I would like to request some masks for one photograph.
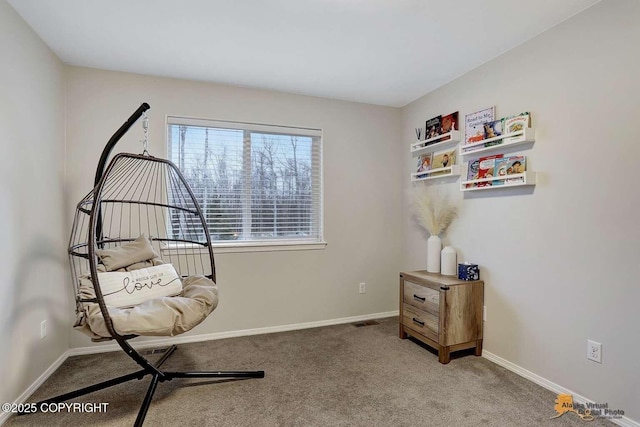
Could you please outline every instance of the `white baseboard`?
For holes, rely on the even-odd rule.
[[[137,349],[142,349],[158,347],[176,344],[182,344],[238,337],[291,331],[343,324],[398,316],[400,311],[385,312],[341,318],[310,322],[242,330],[186,336],[152,339],[138,343],[132,342],[131,345]],[[67,350],[68,356],[84,355],[115,351],[121,350],[117,344],[107,344],[105,345],[74,348]]]
[[[26,402],[29,397],[61,366],[68,357],[68,349],[56,360],[37,378],[35,382],[30,385],[16,400],[14,403],[22,403]],[[0,414],[0,426],[4,424],[13,414],[9,412],[2,411]]]
[[[135,344],[135,348],[140,349],[157,347],[175,344],[180,344],[246,336],[298,330],[378,319],[399,316],[399,311],[391,311],[350,317],[303,323],[243,330],[179,337],[154,339]],[[102,345],[90,347],[72,348],[63,353],[35,382],[24,391],[14,403],[24,403],[43,382],[70,356],[94,354],[121,350],[117,344]],[[0,417],[0,427],[8,420],[12,414],[1,412]]]
[[[139,343],[135,347],[140,349],[157,347],[174,344],[180,344],[254,335],[265,334],[298,330],[378,319],[399,316],[398,311],[380,313],[319,321],[234,331],[179,337],[154,339]],[[509,370],[555,393],[571,394],[576,402],[583,404],[594,402],[585,397],[571,391],[483,349],[483,357],[492,362]],[[93,354],[121,350],[116,343],[92,347],[72,348],[63,353],[35,382],[24,391],[14,403],[24,403],[39,386],[70,356]],[[609,419],[614,423],[624,427],[640,427],[639,423],[627,417]],[[8,420],[11,414],[7,413],[0,413],[0,427]]]
[[[595,403],[595,402],[568,389],[552,382],[538,375],[502,358],[483,349],[482,356],[488,360],[533,382],[557,394],[563,393],[572,395],[574,401],[584,405],[588,403]],[[606,418],[610,421],[618,425],[625,427],[640,427],[640,423],[637,422],[625,416],[621,418]]]

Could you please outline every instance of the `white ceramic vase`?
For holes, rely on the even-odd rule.
[[[441,270],[441,257],[442,243],[440,237],[436,235],[431,235],[427,241],[427,271],[433,273],[439,273]]]
[[[455,249],[451,246],[447,246],[442,249],[441,254],[441,275],[456,276],[457,274],[457,254]]]

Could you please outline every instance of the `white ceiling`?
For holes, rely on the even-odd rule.
[[[220,83],[400,107],[416,99],[565,20],[600,0],[256,0],[47,0],[7,0],[65,63],[81,66]]]

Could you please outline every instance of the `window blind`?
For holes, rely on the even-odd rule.
[[[275,241],[322,242],[321,145],[321,130],[311,129],[174,117],[167,117],[168,156],[182,172],[200,204],[213,242],[260,242]],[[177,220],[171,219],[171,227],[177,229]]]

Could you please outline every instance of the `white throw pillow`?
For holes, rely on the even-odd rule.
[[[170,264],[164,264],[156,266],[125,272],[112,272],[98,273],[98,280],[104,299],[106,305],[122,308],[135,306],[147,300],[161,297],[178,295],[182,290],[182,284],[178,275],[174,267]]]

